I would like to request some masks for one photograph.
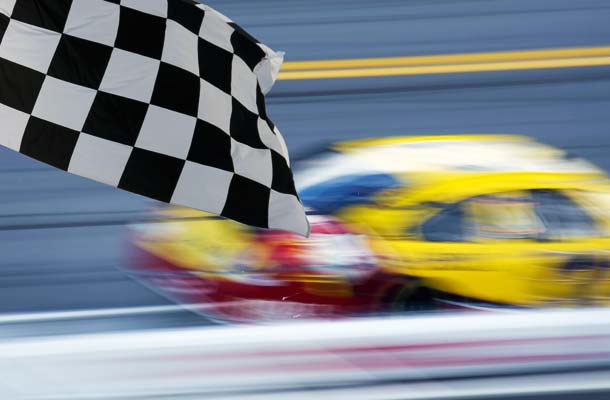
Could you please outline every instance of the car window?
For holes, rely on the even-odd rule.
[[[463,203],[465,218],[465,237],[472,241],[481,241],[495,239],[532,239],[539,238],[544,232],[545,228],[541,220],[536,213],[536,203],[529,192],[510,192],[474,197],[467,200]]]
[[[537,238],[545,231],[541,220],[535,212],[535,201],[528,192],[511,192],[492,195],[476,196],[447,207],[430,218],[421,227],[422,238],[428,241],[442,241],[446,242],[467,241],[482,241],[496,239],[518,239]]]
[[[421,232],[424,240],[435,242],[458,242],[464,240],[464,228],[462,208],[460,204],[456,204],[441,211],[427,220],[421,227]]]
[[[532,191],[509,192],[473,197],[456,204],[447,207],[426,221],[420,228],[425,241],[442,241],[446,242],[467,241],[477,242],[479,241],[507,239],[539,239],[556,240],[597,235],[598,231],[594,220],[584,209],[560,191],[554,190],[536,190]]]
[[[539,190],[531,192],[536,204],[536,210],[537,214],[544,224],[546,229],[545,237],[556,239],[561,239],[586,236],[592,236],[598,234],[595,222],[591,216],[581,207],[561,192],[554,190]]]

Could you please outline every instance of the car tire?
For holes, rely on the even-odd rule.
[[[393,293],[392,300],[389,304],[389,311],[394,312],[425,312],[434,310],[438,307],[435,303],[435,298],[432,290],[423,285],[420,280],[414,280],[404,285],[394,287],[392,291]]]

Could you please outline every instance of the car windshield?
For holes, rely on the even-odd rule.
[[[337,211],[341,208],[369,202],[373,196],[379,192],[400,187],[400,182],[390,174],[356,174],[342,176],[325,181],[315,185],[310,186],[300,191],[300,196],[305,206],[313,208],[313,211],[325,214],[331,214]]]

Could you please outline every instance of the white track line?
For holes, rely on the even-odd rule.
[[[191,304],[189,305],[178,305],[150,306],[118,308],[70,311],[50,312],[41,312],[0,315],[0,324],[63,320],[94,318],[113,317],[154,314],[161,313],[188,312],[195,312],[211,308],[217,306],[214,304]]]

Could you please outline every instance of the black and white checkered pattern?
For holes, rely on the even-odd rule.
[[[190,0],[0,0],[0,144],[61,169],[155,199],[208,211],[254,226],[286,230],[306,235],[309,229],[303,208],[296,193],[284,140],[265,112],[264,94],[270,89],[281,64],[281,56],[259,43],[231,21],[211,8]]]

